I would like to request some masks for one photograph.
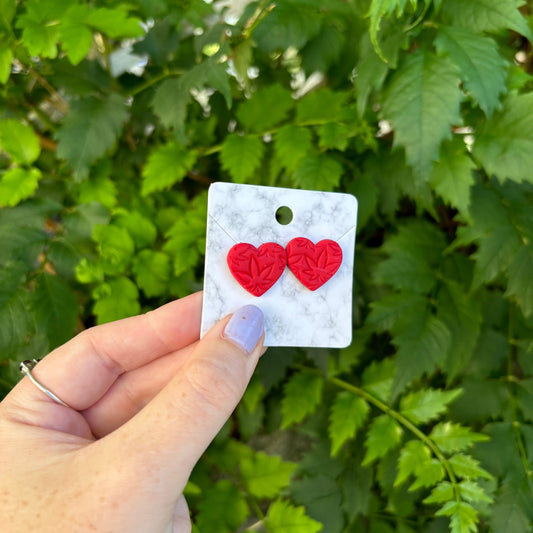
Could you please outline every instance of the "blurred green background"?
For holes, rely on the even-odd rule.
[[[19,378],[18,361],[41,356],[87,327],[143,312],[202,288],[207,189],[215,180],[352,193],[360,200],[354,281],[354,342],[347,350],[271,349],[263,358],[244,399],[195,470],[186,492],[197,532],[265,531],[269,533],[412,532],[531,532],[533,521],[533,68],[531,3],[519,0],[278,0],[267,1],[137,0],[128,1],[0,0],[0,395],[6,394]]]

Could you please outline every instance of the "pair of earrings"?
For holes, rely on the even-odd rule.
[[[340,267],[343,257],[341,248],[337,242],[327,239],[314,244],[308,239],[300,237],[290,240],[285,249],[279,244],[271,242],[263,244],[257,248],[250,243],[240,243],[233,246],[227,254],[227,263],[232,274],[242,287],[253,295],[259,297],[271,288],[281,276],[287,265],[298,280],[311,291],[315,291],[333,277]]]

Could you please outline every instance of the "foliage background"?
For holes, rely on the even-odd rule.
[[[0,386],[5,394],[18,379],[17,361],[43,355],[87,326],[142,312],[201,288],[207,188],[215,180],[350,192],[360,203],[354,294],[354,344],[345,350],[270,349],[239,407],[196,469],[186,491],[197,531],[330,532],[529,532],[533,522],[533,94],[531,41],[533,24],[529,2],[518,0],[313,0],[242,1],[134,0],[128,1],[0,0],[0,264]]]

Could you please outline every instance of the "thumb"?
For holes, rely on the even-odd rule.
[[[263,313],[257,306],[247,305],[216,324],[197,345],[186,361],[182,369],[152,401],[134,417],[120,428],[95,444],[101,444],[100,457],[103,461],[125,462],[124,471],[139,477],[144,485],[151,476],[162,490],[164,485],[173,494],[179,494],[185,485],[192,469],[202,454],[236,407],[246,388],[263,350]]]

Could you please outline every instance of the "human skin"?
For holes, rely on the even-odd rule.
[[[228,418],[242,396],[262,352],[264,338],[261,312],[255,307],[250,316],[225,317],[199,341],[202,298],[199,292],[145,314],[88,329],[52,352],[34,368],[33,375],[70,406],[60,405],[43,393],[25,376],[0,404],[0,521],[2,532],[11,533],[34,531],[49,533],[60,531],[129,533],[190,532],[191,522],[183,491],[192,469],[201,455]]]

